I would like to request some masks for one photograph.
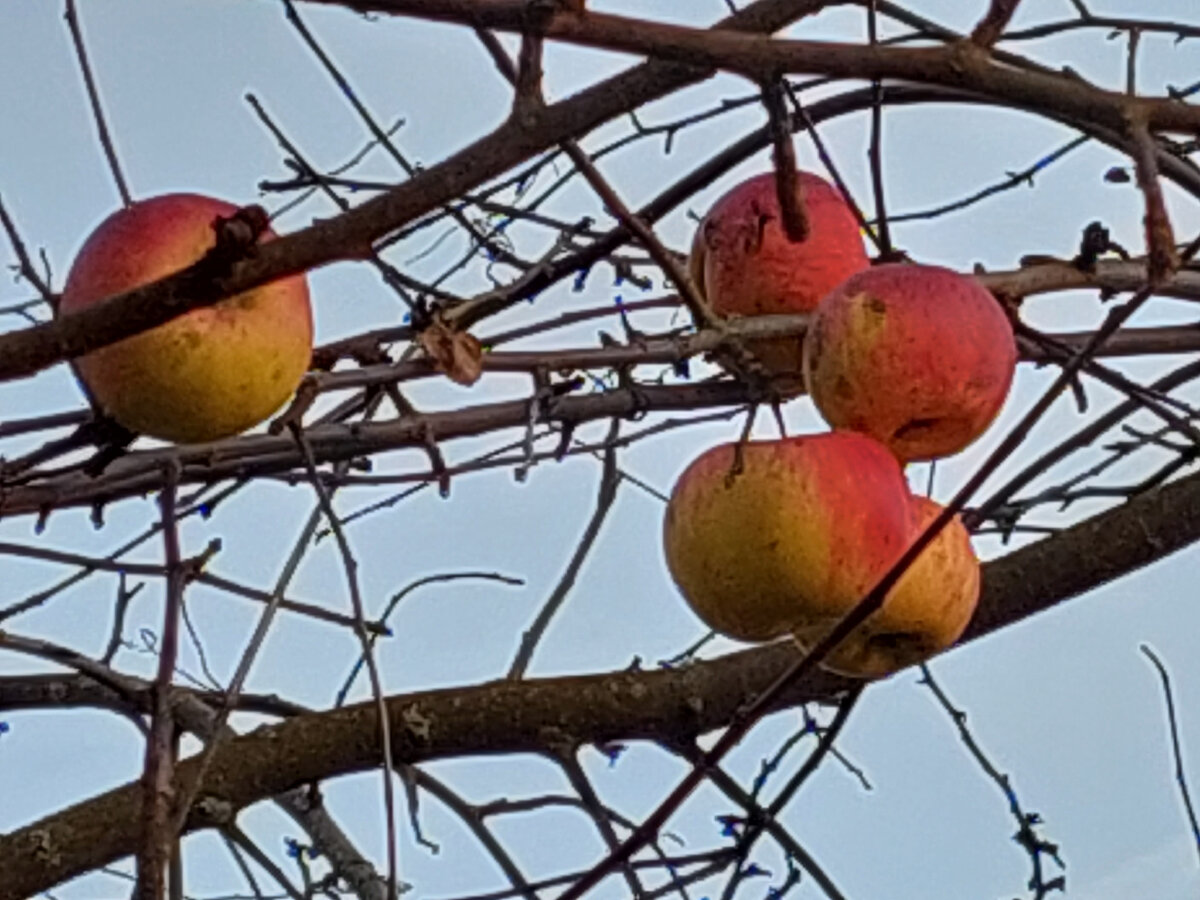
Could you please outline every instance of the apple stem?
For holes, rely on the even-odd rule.
[[[789,118],[784,100],[784,82],[782,78],[774,78],[762,86],[762,99],[770,120],[769,127],[772,140],[778,199],[784,232],[790,241],[798,243],[807,239],[810,230],[805,203],[805,189],[798,176]]]

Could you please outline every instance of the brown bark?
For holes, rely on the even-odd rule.
[[[374,241],[429,212],[439,208],[551,146],[587,132],[610,119],[690,83],[711,75],[713,70],[658,62],[637,66],[561,102],[527,111],[520,121],[510,119],[498,129],[391,190],[347,212],[261,246],[254,254],[227,267],[228,271],[215,275],[203,264],[51,322],[0,335],[0,381],[20,378],[161,324],[186,312],[283,277],[342,260],[366,258]],[[762,0],[720,23],[722,27],[772,31],[809,13],[845,0]]]
[[[794,659],[791,644],[781,643],[730,655],[677,670],[579,676],[488,684],[395,696],[387,702],[396,760],[405,764],[465,755],[544,752],[571,742],[592,743],[639,740],[683,742],[724,725]],[[1200,539],[1200,474],[1154,490],[1052,537],[985,565],[981,606],[963,641],[970,642],[1145,565]],[[245,806],[307,782],[377,767],[379,759],[375,704],[368,704],[301,716],[232,740],[217,751],[186,826],[188,831],[215,825]],[[0,882],[0,900],[18,900],[131,853],[136,844],[141,788],[136,782],[85,801],[0,838],[0,858],[6,861],[5,877]],[[778,700],[777,709],[832,696],[850,687],[850,681],[820,672],[797,683]],[[178,765],[179,790],[194,776],[195,759]]]
[[[131,453],[112,463],[100,478],[75,472],[22,486],[13,485],[0,495],[0,518],[113,501],[162,488],[164,463],[174,458],[180,462],[180,484],[197,484],[249,476],[286,473],[302,463],[294,442],[287,437],[253,435],[212,444]],[[431,436],[439,442],[510,428],[524,427],[528,419],[528,401],[514,400],[371,423],[321,425],[305,431],[317,463],[322,464],[404,447],[425,446]],[[560,397],[547,403],[541,420],[566,424],[641,413],[726,406],[762,399],[751,386],[729,382],[666,387],[650,385],[598,394]],[[1116,291],[1134,290],[1144,284],[1147,268],[1142,262],[1102,261],[1089,273],[1067,263],[1051,263],[979,276],[987,288],[1005,296],[1023,296],[1074,288],[1098,288]],[[674,361],[692,353],[713,350],[723,337],[706,332],[660,347],[650,344],[640,348],[580,350],[555,354],[483,356],[485,370],[516,370],[535,363],[548,369]],[[1200,331],[1186,326],[1126,330],[1117,334],[1105,345],[1105,355],[1194,352]],[[389,366],[366,367],[332,375],[315,375],[317,385],[348,388],[433,373],[429,364],[418,360]],[[1200,272],[1182,269],[1164,283],[1160,294],[1200,300]],[[777,334],[775,321],[739,322],[732,334]],[[1087,339],[1087,333],[1057,335],[1069,346],[1078,346]],[[1046,355],[1023,346],[1024,358],[1043,363]],[[780,334],[794,331],[780,322]]]
[[[759,82],[784,73],[860,79],[895,79],[971,91],[1020,108],[1092,122],[1123,133],[1134,117],[1151,129],[1200,135],[1200,108],[1173,100],[1137,98],[1091,86],[1077,77],[1017,69],[994,61],[984,48],[966,41],[942,47],[920,48],[776,39],[757,35],[738,34],[726,29],[699,29],[599,13],[564,10],[544,19],[544,36],[592,47],[633,53],[699,67],[735,71]],[[400,14],[508,31],[521,31],[525,25],[526,0],[315,0],[364,12]]]

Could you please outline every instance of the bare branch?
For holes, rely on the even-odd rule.
[[[775,79],[763,85],[762,92],[763,103],[768,114],[776,181],[777,195],[784,232],[790,241],[801,242],[808,237],[809,225],[802,185],[799,181],[791,128],[785,104],[783,79]]]
[[[360,591],[357,562],[333,507],[330,493],[319,477],[311,450],[300,428],[293,424],[291,428],[293,438],[300,449],[309,479],[317,496],[320,509],[334,534],[343,564],[354,614],[355,628],[366,662],[379,721],[384,722],[387,713],[381,680],[371,640],[366,628],[365,608]],[[388,897],[397,897],[398,877],[397,837],[395,821],[395,799],[392,772],[395,767],[395,759],[390,728],[379,728],[379,742],[382,755],[382,770],[388,865]]]
[[[581,16],[565,10],[547,19],[544,36],[583,45],[634,53],[695,66],[726,69],[760,81],[785,72],[861,79],[890,78],[967,90],[1048,115],[1074,117],[1121,131],[1132,114],[1142,119],[1150,129],[1193,134],[1200,130],[1200,109],[1174,101],[1128,97],[1091,86],[1077,77],[1016,70],[992,61],[974,44],[934,48],[910,48],[777,39],[739,34],[728,29],[703,30],[593,12]],[[313,0],[366,12],[398,14],[519,32],[526,6],[523,0]]]
[[[1132,129],[1134,149],[1133,156],[1138,184],[1144,195],[1146,207],[1144,222],[1147,248],[1148,268],[1148,283],[1155,288],[1177,270],[1181,262],[1160,184],[1154,140],[1148,128],[1137,122]]]
[[[745,704],[761,694],[797,658],[789,641],[675,669],[491,683],[479,686],[396,696],[387,703],[396,760],[408,763],[480,753],[544,752],[548,721],[586,743],[649,740],[675,745],[727,724]],[[980,605],[964,639],[968,642],[1155,561],[1200,538],[1200,476],[1191,476],[1148,492],[1119,507],[985,565]],[[302,717],[231,740],[216,753],[199,802],[189,813],[187,831],[207,826],[216,809],[238,808],[314,780],[375,768],[378,764],[376,704],[369,703]],[[12,861],[0,886],[0,900],[18,900],[133,851],[140,789],[133,785],[103,794],[0,837],[0,858]],[[825,672],[812,672],[769,701],[771,710],[838,695],[856,684]],[[194,759],[178,766],[178,778],[186,785],[195,777]],[[1096,545],[1107,548],[1101,559],[1093,552]],[[37,852],[48,841],[53,854]]]
[[[998,770],[983,750],[966,724],[967,716],[963,710],[957,708],[934,678],[926,664],[921,664],[922,683],[929,687],[939,703],[951,718],[963,743],[985,774],[1000,788],[1008,803],[1010,812],[1017,822],[1018,830],[1013,839],[1029,854],[1033,872],[1029,884],[1036,900],[1041,900],[1052,891],[1066,891],[1065,877],[1060,875],[1047,880],[1042,857],[1047,856],[1054,860],[1060,869],[1064,868],[1057,846],[1041,837],[1036,830],[1042,821],[1038,813],[1024,811],[1008,775]]]
[[[871,85],[871,133],[868,154],[875,207],[875,221],[877,228],[880,255],[885,260],[892,259],[895,251],[892,243],[884,183],[882,143],[883,125],[882,113],[883,99],[882,79],[874,78]],[[870,46],[878,47],[877,24],[877,0],[868,0],[867,11],[868,38]]]
[[[530,900],[538,900],[534,889],[511,856],[484,821],[480,808],[472,806],[440,780],[418,767],[412,767],[411,775],[416,786],[428,792],[454,812],[496,862],[513,886],[514,896],[522,896]]]
[[[606,442],[610,445],[605,449],[602,476],[595,509],[571,558],[559,581],[532,624],[522,635],[518,651],[509,670],[507,677],[513,681],[523,678],[538,643],[554,617],[565,601],[595,541],[616,497],[621,478],[616,462],[616,448],[611,442],[615,441],[619,432],[619,420],[614,419]]]
[[[370,132],[376,143],[398,164],[409,178],[416,176],[420,171],[399,148],[392,138],[375,119],[348,80],[317,40],[300,15],[293,0],[284,0],[286,17],[338,87],[345,98]],[[480,233],[455,204],[442,207],[471,237],[480,246],[486,248],[502,261],[521,266],[527,265],[509,253],[507,249]]]
[[[70,31],[77,58],[85,85],[97,130],[97,134],[123,206],[128,207],[133,201],[118,160],[113,142],[106,123],[98,91],[89,62],[76,8],[75,0],[66,0],[66,7],[64,17]]]
[[[535,111],[520,124],[512,121],[382,196],[376,197],[342,215],[265,244],[250,258],[227,262],[218,269],[202,264],[43,325],[0,335],[0,381],[24,377],[58,362],[83,354],[168,321],[186,312],[289,275],[293,275],[336,261],[366,258],[375,242],[401,226],[449,202],[552,145],[587,130],[631,108],[706,76],[710,70],[656,63],[636,67],[561,102]],[[830,4],[830,0],[761,0],[755,5],[719,24],[723,27],[768,31]],[[512,8],[519,13],[525,7],[522,2]]]
[[[267,854],[243,831],[234,824],[230,823],[222,828],[222,834],[236,846],[265,870],[286,893],[291,900],[308,900],[305,894],[301,892]]]
[[[718,766],[710,770],[709,777],[720,790],[744,808],[752,819],[757,822],[761,821],[763,827],[784,849],[788,855],[796,860],[821,888],[829,900],[846,900],[845,896],[830,877],[817,862],[815,858],[802,847],[792,834],[770,815],[765,813],[747,792],[743,790],[731,776]],[[698,754],[692,754],[693,764],[699,764]]]
[[[990,0],[989,8],[983,19],[977,24],[971,35],[971,40],[982,48],[991,48],[1001,36],[1019,5],[1020,0]]]
[[[1157,670],[1162,682],[1175,767],[1175,776],[1197,850],[1200,854],[1200,827],[1187,784],[1183,761],[1177,720],[1169,673],[1161,659],[1147,644],[1141,644],[1140,648]]]
[[[55,516],[49,537],[0,545],[35,572],[66,564],[72,574],[0,610],[0,621],[47,607],[69,587],[101,572],[95,657],[53,642],[0,631],[0,647],[80,674],[0,678],[0,710],[97,707],[123,715],[148,734],[144,779],[95,796],[0,837],[0,900],[40,895],[58,882],[133,855],[141,878],[115,872],[158,899],[183,899],[182,834],[220,828],[241,870],[266,854],[237,829],[247,806],[272,798],[308,830],[313,845],[292,840],[295,873],[274,870],[290,896],[317,897],[352,890],[363,900],[394,900],[399,882],[394,779],[401,779],[416,840],[423,845],[420,765],[466,756],[530,754],[563,761],[578,798],[551,793],[474,805],[450,783],[433,786],[509,878],[475,900],[555,894],[573,900],[613,874],[640,900],[671,894],[689,900],[689,884],[724,873],[728,900],[756,873],[760,837],[788,861],[773,896],[793,890],[804,870],[833,898],[838,889],[777,817],[822,759],[841,757],[833,741],[865,686],[813,668],[839,639],[864,619],[957,510],[974,533],[1050,535],[984,567],[982,599],[965,643],[1200,540],[1200,432],[1200,414],[1181,388],[1200,377],[1197,362],[1152,381],[1101,363],[1100,356],[1200,353],[1200,323],[1126,329],[1132,316],[1160,297],[1200,301],[1200,239],[1177,247],[1161,182],[1165,179],[1200,199],[1200,84],[1138,97],[1135,77],[1143,35],[1190,33],[1118,18],[1108,39],[1128,39],[1119,90],[1102,90],[1056,59],[1053,67],[1005,50],[1020,0],[993,0],[969,37],[886,0],[758,0],[711,30],[588,11],[581,0],[311,0],[350,11],[414,16],[474,28],[516,94],[507,122],[427,169],[409,162],[302,20],[295,0],[281,0],[289,20],[372,134],[347,165],[322,173],[252,99],[295,176],[270,183],[290,208],[324,190],[341,212],[276,241],[227,243],[186,270],[45,325],[29,303],[54,302],[45,251],[38,266],[2,206],[0,220],[17,257],[12,269],[45,297],[0,308],[35,324],[0,336],[0,381],[15,379],[271,280],[342,260],[374,263],[410,311],[400,324],[390,313],[312,354],[312,368],[287,411],[262,432],[202,445],[129,449],[95,412],[1,422],[0,519],[33,514],[38,535]],[[1090,140],[1128,156],[1104,180],[1124,184],[1134,170],[1145,205],[1146,257],[1135,259],[1112,239],[1124,223],[1092,222],[1076,257],[1024,256],[1014,272],[974,272],[1010,313],[1021,361],[1060,367],[1053,383],[859,606],[806,654],[785,642],[704,662],[694,646],[656,672],[641,669],[549,679],[525,677],[533,654],[578,577],[624,479],[664,502],[662,490],[617,467],[624,448],[678,428],[745,414],[744,442],[765,402],[786,437],[778,386],[745,349],[746,340],[801,340],[806,317],[716,318],[657,223],[759,153],[772,149],[787,234],[803,235],[804,205],[796,195],[795,132],[803,127],[884,261],[896,257],[884,186],[883,112],[908,104],[982,105],[1037,115],[1077,136],[1029,167],[953,202],[938,196],[912,218],[940,216],[1016,187]],[[396,605],[421,583],[493,573],[414,574],[372,623],[346,529],[458,474],[508,466],[519,480],[538,463],[584,454],[604,462],[595,508],[549,599],[521,639],[509,679],[386,696],[373,651]],[[255,589],[202,571],[216,547],[194,559],[181,558],[177,534],[185,517],[263,482],[315,490],[318,502],[273,591]],[[241,688],[270,622],[281,607],[351,628],[359,640],[334,709],[313,710]],[[591,814],[608,851],[588,870],[527,879],[487,815],[558,807]],[[604,806],[575,755],[589,743],[616,760],[618,746],[643,741],[675,749],[693,768],[651,815],[631,820]],[[263,604],[258,626],[227,689],[211,674],[202,682],[176,664],[181,615],[207,674],[207,654],[181,597],[190,581]],[[323,783],[349,773],[382,774],[390,873],[383,879],[322,810]],[[974,510],[964,505],[1062,394],[1073,393],[1083,415],[1096,390],[1091,378],[1124,394],[1114,408],[1053,445]],[[743,808],[737,845],[672,857],[657,843],[690,792],[708,779]],[[103,560],[46,542],[68,524],[56,511],[89,506],[95,527],[132,513],[155,490],[172,498],[159,523]],[[548,40],[651,59],[556,103],[543,98],[541,67]],[[687,157],[704,152],[639,209],[624,203],[634,192],[600,172],[623,146],[668,154],[686,131]],[[865,130],[877,225],[867,223],[817,131],[819,123],[851,114]],[[288,582],[308,547],[333,536],[353,611],[283,599]],[[1046,335],[1023,324],[1033,296],[1083,287],[1110,313],[1097,330]],[[765,713],[800,706],[802,718],[744,792],[721,765]],[[655,123],[641,106],[721,70],[760,89]],[[867,36],[846,44],[764,36],[809,13],[851,3],[865,16]],[[664,276],[679,294],[606,308],[548,309],[571,292],[597,291],[608,272],[649,293]],[[154,579],[166,580],[166,626],[126,645],[126,611],[135,592]],[[1019,840],[1031,856],[1038,899],[1061,885],[1041,872],[1047,845],[1013,799]],[[128,678],[110,667],[121,647],[160,657],[158,682]],[[71,27],[114,177],[129,201],[107,134],[76,20]],[[1166,670],[1148,650],[1163,679],[1178,777],[1199,850]],[[761,101],[770,121],[715,150],[698,137],[729,132]],[[595,344],[546,340],[554,328],[605,318]],[[160,530],[167,545],[167,564],[121,561]],[[774,800],[780,769],[810,734],[818,745]],[[578,196],[617,219],[607,232],[568,210]],[[1051,35],[1094,26],[1098,17],[1074,0],[1076,18],[1042,26]],[[1087,497],[1108,512],[1065,529],[1067,506]],[[506,310],[514,322],[482,343],[466,330]],[[367,496],[350,514],[336,515],[332,495],[353,486]],[[410,403],[408,382],[447,376],[475,392],[429,382],[412,388],[438,400]],[[370,674],[370,701],[342,706],[362,669]],[[238,736],[227,723],[233,712],[274,721]],[[404,171],[399,186],[372,172],[385,151]],[[190,729],[206,746],[179,762],[178,739]],[[1050,525],[1023,518],[1049,502],[1062,505]],[[829,726],[807,707],[842,701]],[[511,60],[497,33],[520,35],[520,55]],[[496,345],[534,337],[518,351]],[[470,247],[449,246],[465,228]]]
[[[163,900],[165,896],[167,866],[177,837],[172,825],[175,796],[174,775],[176,740],[176,726],[172,708],[172,685],[177,661],[179,623],[186,577],[181,558],[176,518],[176,489],[175,470],[168,466],[165,473],[166,483],[160,497],[167,578],[167,593],[160,639],[158,672],[154,686],[154,705],[145,755],[141,839],[137,860],[137,897],[141,900]]]

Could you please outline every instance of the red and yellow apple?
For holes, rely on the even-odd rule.
[[[742,641],[765,641],[787,634],[814,621],[825,622],[840,617],[880,579],[908,545],[911,531],[910,493],[897,461],[879,442],[848,431],[777,440],[748,442],[741,446],[742,471],[731,478],[738,444],[727,443],[711,448],[692,462],[679,478],[669,499],[664,524],[664,548],[668,569],[689,605],[709,627]]]
[[[302,276],[285,278],[185,314],[162,325],[83,356],[78,361],[78,371],[100,406],[120,424],[135,432],[170,441],[191,442],[215,440],[239,433],[265,420],[291,396],[308,367],[312,348],[312,319],[306,279]],[[178,193],[140,201],[107,217],[90,235],[72,265],[58,309],[63,315],[164,277],[199,260],[215,243],[214,225],[218,217],[228,218],[238,210],[234,205],[206,196]]]
[[[838,189],[813,173],[798,172],[798,198],[805,211],[809,228],[805,240],[792,242],[784,230],[773,171],[745,180],[719,199],[704,218],[695,233],[689,259],[689,273],[716,314],[747,316],[811,312],[825,294],[851,275],[868,267],[858,221]],[[800,383],[802,370],[801,337],[757,340],[747,346],[771,374]]]
[[[980,436],[994,419],[1007,397],[1015,369],[1016,347],[1010,324],[996,299],[974,278],[932,265],[884,264],[853,275],[821,300],[804,340],[804,372],[807,389],[820,413],[832,427],[864,432],[886,444],[903,461],[934,459],[958,452]]]
[[[834,648],[821,664],[827,669],[850,677],[877,678],[923,661],[952,645],[962,634],[974,613],[980,592],[980,567],[968,533],[956,515],[921,553],[888,594],[881,608]],[[799,646],[808,650],[853,607],[853,603],[830,617],[815,617],[792,631]],[[911,497],[912,530],[910,544],[942,511],[942,506],[923,496]]]

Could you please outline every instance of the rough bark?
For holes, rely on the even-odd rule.
[[[795,649],[783,642],[674,670],[563,677],[519,682],[500,681],[476,686],[398,695],[387,701],[396,760],[406,763],[480,754],[539,753],[574,744],[640,740],[685,741],[726,724],[738,709],[766,687],[792,660]],[[970,642],[1163,557],[1200,539],[1200,475],[1194,475],[1151,491],[1049,538],[985,565],[981,606],[963,642]],[[188,831],[219,824],[241,808],[303,784],[379,766],[375,703],[370,702],[352,707],[300,716],[229,741],[217,753],[186,824]],[[129,854],[134,849],[142,789],[136,782],[85,801],[0,838],[0,858],[6,862],[0,900],[18,900]],[[796,684],[777,702],[780,708],[835,695],[850,685],[846,679],[821,672]],[[179,764],[180,789],[194,776],[195,760]]]
[[[640,65],[558,103],[530,110],[519,120],[510,118],[498,129],[391,190],[348,211],[258,247],[255,253],[225,266],[218,275],[204,262],[177,274],[43,324],[0,335],[0,381],[21,378],[168,321],[189,311],[269,282],[338,261],[366,258],[374,242],[426,213],[438,209],[546,149],[572,137],[584,134],[614,117],[714,73],[710,70],[666,61]],[[804,15],[845,0],[763,0],[721,22],[719,27],[774,31]]]

